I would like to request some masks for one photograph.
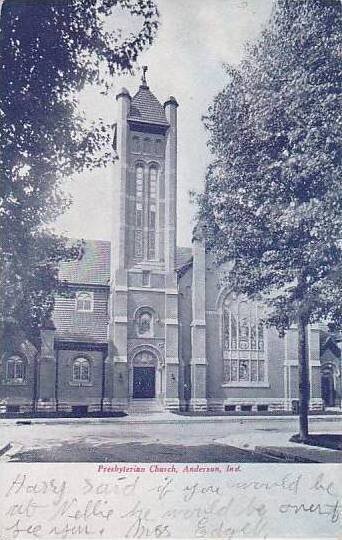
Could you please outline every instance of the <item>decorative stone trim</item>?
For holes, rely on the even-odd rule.
[[[136,286],[132,287],[129,287],[128,290],[131,291],[145,292],[149,293],[152,292],[165,293],[165,289],[161,288],[146,287],[140,286],[142,287]]]
[[[165,294],[168,295],[178,295],[178,290],[176,289],[165,289]]]
[[[104,400],[103,398],[102,409],[103,407],[103,412],[112,412],[112,404],[110,399],[106,398]]]
[[[127,356],[114,356],[114,364],[121,363],[127,363],[128,359]]]
[[[206,321],[204,320],[193,320],[190,325],[192,327],[205,327],[206,325]]]
[[[84,387],[91,387],[93,386],[93,382],[83,382],[69,381],[69,386],[81,388]]]
[[[179,410],[179,398],[166,398],[168,397],[164,398],[164,408],[168,410]]]
[[[126,324],[128,323],[128,319],[127,316],[114,316],[114,323],[119,323]]]
[[[310,360],[310,367],[319,367],[320,369],[321,365],[321,360],[319,359],[315,359],[317,360]]]
[[[179,364],[179,358],[177,357],[166,357],[165,362],[168,365],[174,364],[173,365]]]
[[[204,357],[193,357],[195,358],[191,358],[190,364],[193,365],[207,365],[207,359]]]
[[[310,398],[309,409],[310,410],[323,410],[324,408],[323,400],[320,398],[312,398],[311,400]]]
[[[128,292],[128,287],[124,286],[122,286],[118,285],[114,287],[114,292],[126,292],[124,293]]]
[[[128,398],[123,398],[119,399],[113,399],[111,402],[111,410],[117,412],[123,412],[127,411],[129,407],[128,402]]]
[[[199,398],[191,398],[189,402],[189,407],[190,411],[201,411],[201,410],[205,411],[209,408],[208,407],[207,399]]]
[[[294,401],[298,401],[298,398],[287,399],[265,398],[259,397],[257,398],[226,398],[221,401],[213,398],[208,398],[208,410],[215,411],[224,411],[225,405],[232,405],[236,407],[236,412],[241,411],[241,406],[251,406],[251,411],[257,411],[258,405],[268,405],[268,412],[277,411],[285,411],[292,412],[292,404]],[[323,410],[322,400],[317,398],[310,401],[310,411],[315,410]]]
[[[226,388],[270,388],[270,385],[268,381],[238,381],[234,382],[226,383],[221,384],[221,387]]]
[[[165,325],[169,325],[178,326],[178,319],[174,318],[166,318],[164,321]]]

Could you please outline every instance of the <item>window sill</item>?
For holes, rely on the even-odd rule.
[[[221,384],[221,387],[226,387],[230,388],[234,387],[241,388],[270,388],[270,385],[268,381],[260,382],[245,381],[241,381],[239,382],[235,382],[225,383]]]
[[[89,387],[93,386],[93,383],[89,382],[69,382],[69,386],[78,387]]]

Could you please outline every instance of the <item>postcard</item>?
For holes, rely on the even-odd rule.
[[[338,158],[339,82],[337,51],[341,38],[341,7],[338,1],[232,0],[5,0],[1,1],[1,154],[0,485],[0,539],[223,538],[341,538],[342,387],[340,162]]]

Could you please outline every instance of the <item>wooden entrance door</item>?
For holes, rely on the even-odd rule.
[[[133,398],[155,398],[155,367],[150,367],[133,367]]]
[[[331,407],[335,406],[335,397],[334,378],[332,373],[325,373],[322,375],[321,382],[321,386],[322,398],[325,406],[327,407]]]

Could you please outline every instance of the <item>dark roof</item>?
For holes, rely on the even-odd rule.
[[[176,267],[179,268],[183,266],[191,260],[192,256],[192,249],[189,247],[177,247],[176,258]]]
[[[83,255],[79,260],[61,263],[59,273],[59,279],[64,280],[70,283],[102,285],[109,285],[110,275],[110,259],[111,245],[109,241],[90,240],[86,240],[83,251]]]
[[[137,121],[162,125],[169,125],[165,115],[164,108],[158,100],[152,93],[147,86],[141,85],[138,91],[132,99],[131,104],[130,113],[128,119]]]
[[[111,242],[107,241],[91,240],[86,240],[84,245],[82,258],[78,260],[68,262],[64,262],[60,264],[59,276],[60,280],[66,281],[72,284],[99,285],[109,285],[111,272],[110,265]],[[177,247],[176,258],[176,267],[180,268],[190,261],[192,254],[191,248],[187,247]]]
[[[339,357],[341,356],[341,352],[339,347],[336,341],[335,340],[335,336],[330,334],[326,335],[323,334],[320,346],[320,352],[322,356],[326,350],[330,349],[335,356]]]

